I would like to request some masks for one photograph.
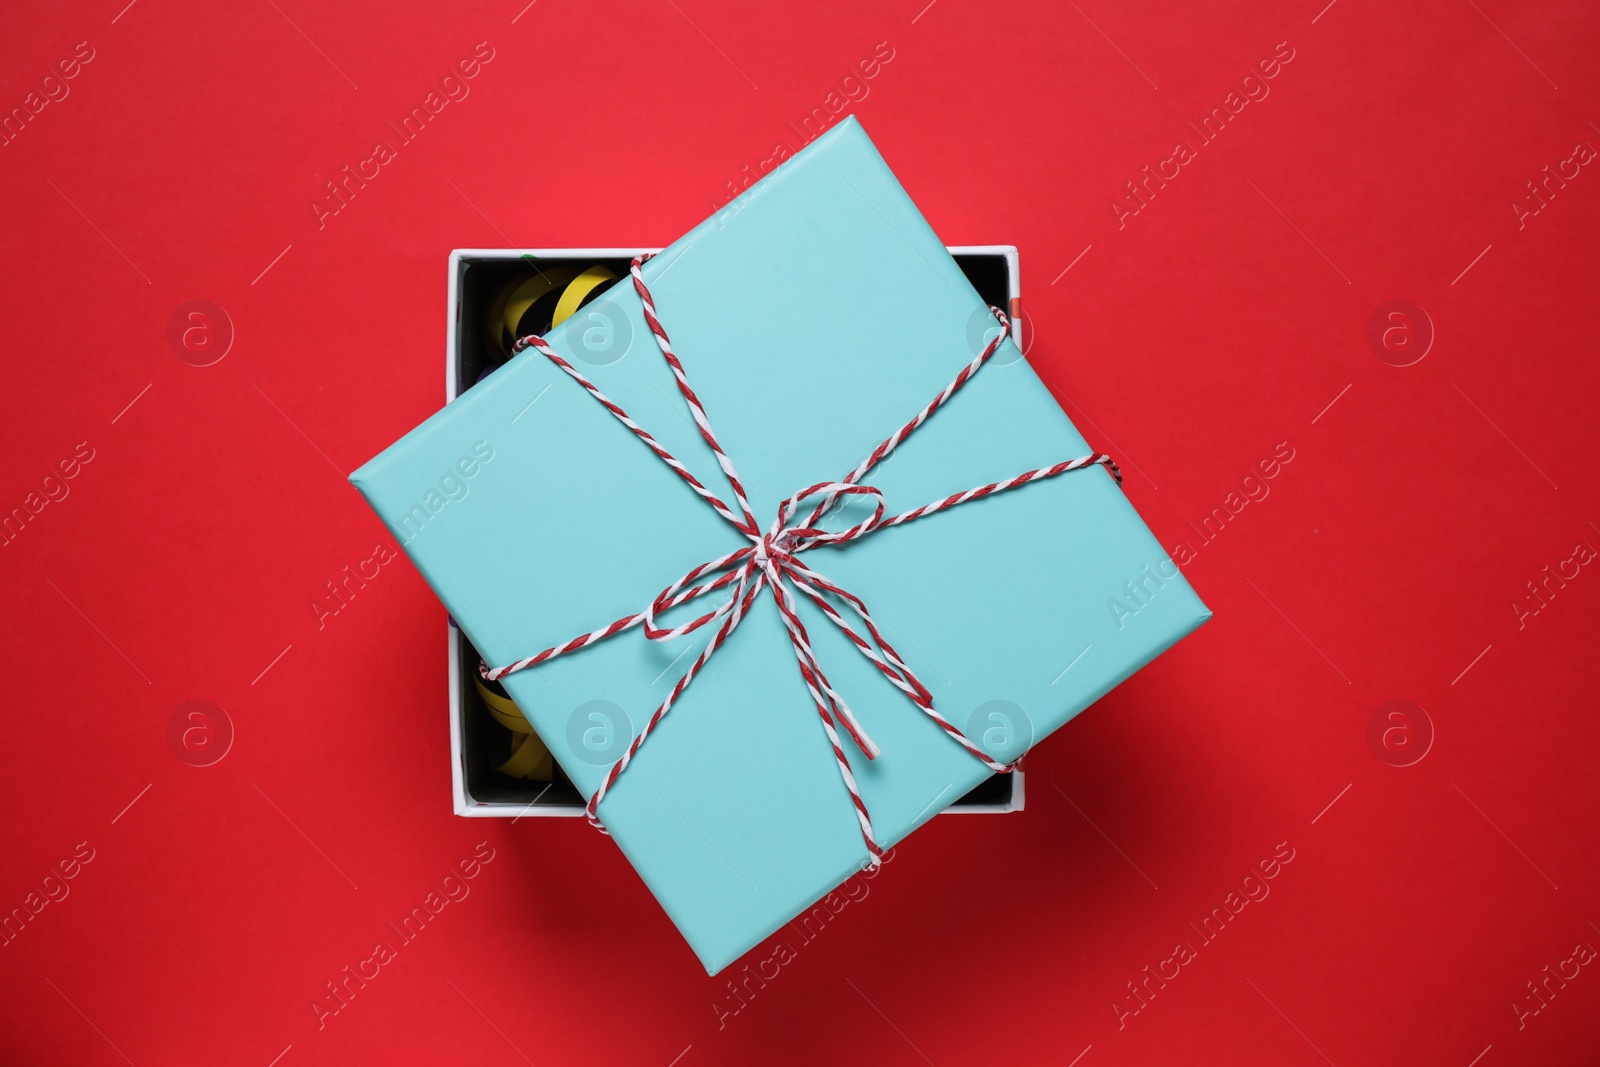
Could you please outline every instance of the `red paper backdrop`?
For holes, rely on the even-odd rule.
[[[0,548],[0,586],[8,606],[0,907],[41,908],[0,950],[0,1059],[31,1064],[645,1063],[1028,1063],[1521,1064],[1582,1062],[1600,1043],[1600,928],[1594,792],[1597,574],[1581,561],[1600,545],[1595,448],[1596,221],[1597,9],[1577,2],[1065,4],[911,0],[883,6],[537,0],[330,9],[296,0],[219,5],[114,0],[9,16],[1,44],[0,104],[13,115],[0,162],[8,387],[0,404],[0,506],[44,505]],[[578,820],[466,821],[449,814],[443,612],[408,562],[394,561],[321,627],[311,601],[388,536],[342,476],[440,405],[446,254],[451,247],[663,244],[699,220],[816,108],[845,103],[854,111],[947,242],[1019,244],[1035,362],[1088,436],[1124,461],[1128,493],[1217,615],[1207,626],[1033,752],[1024,815],[936,820],[817,937],[742,998],[706,975],[613,845]],[[474,49],[491,56],[430,124],[333,211],[310,206]],[[189,366],[168,341],[169,318],[190,299],[221,306],[236,336],[220,363]],[[168,722],[191,699],[225,708],[235,738],[220,763],[186,764]],[[413,943],[389,929],[476,851],[493,857]],[[397,956],[322,1014],[312,1005],[386,939]],[[1244,479],[1279,449],[1294,455],[1269,483]],[[1212,540],[1194,529],[1214,508],[1239,509]],[[1210,141],[1193,129],[1216,107],[1227,123]],[[1213,942],[1196,929],[1218,907],[1229,920]],[[873,78],[844,80],[878,51]]]

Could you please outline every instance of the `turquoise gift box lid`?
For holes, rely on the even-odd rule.
[[[797,489],[841,478],[944,389],[999,327],[854,118],[843,121],[642,268],[660,316],[764,527]],[[692,567],[749,544],[574,380],[531,348],[350,475],[490,666],[504,665],[638,611]],[[1106,470],[1092,466],[801,556],[807,566],[861,597],[945,716],[1005,761],[1052,732],[1210,616]],[[862,868],[869,858],[852,805],[770,592],[763,592],[600,804],[604,825],[713,975]],[[864,481],[882,491],[890,514],[1093,451],[1008,339],[988,365]],[[715,631],[710,625],[675,641],[650,642],[639,627],[504,679],[508,691],[586,797]],[[803,597],[800,609],[822,668],[882,751],[872,762],[843,739],[880,845],[888,849],[992,772],[942,732]],[[726,501],[733,500],[624,279],[545,339]],[[664,617],[674,626],[716,603],[707,597]],[[865,514],[847,507],[827,522],[841,528]]]

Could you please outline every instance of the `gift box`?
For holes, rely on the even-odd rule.
[[[473,818],[582,817],[586,799],[559,768],[522,777],[510,775],[503,769],[522,738],[489,709],[476,672],[481,657],[453,621],[447,627],[452,796],[456,815]],[[637,255],[660,252],[658,248],[469,249],[454,249],[449,256],[446,349],[446,403],[453,401],[505,361],[506,353],[499,335],[506,317],[506,297],[542,273],[557,283],[598,270],[618,279],[627,275],[629,262]],[[1024,345],[1020,307],[1019,250],[1009,244],[948,247],[951,257],[984,302],[1011,311],[1011,337],[1018,348]],[[1014,773],[989,776],[942,811],[946,814],[1003,814],[1023,811],[1026,797],[1025,775],[1020,766]],[[601,321],[585,318],[587,326]]]
[[[1210,615],[926,223],[856,121],[845,120],[601,297],[433,416],[351,476],[537,731],[711,974],[717,972],[1203,622]]]

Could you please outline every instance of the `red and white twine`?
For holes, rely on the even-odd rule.
[[[686,689],[742,621],[759,592],[770,589],[856,814],[871,866],[879,865],[883,853],[875,839],[869,813],[836,728],[839,724],[869,761],[880,751],[825,674],[812,646],[789,585],[813,603],[887,679],[964,749],[995,772],[1008,773],[1014,767],[996,761],[935,710],[932,696],[878,628],[864,602],[799,561],[800,553],[822,546],[840,547],[878,531],[1033,482],[1101,464],[1121,483],[1121,473],[1108,455],[1094,454],[1033,470],[886,517],[882,492],[859,481],[929,418],[987,363],[1010,329],[1004,312],[991,308],[1002,330],[922,411],[874,449],[857,468],[841,480],[811,485],[788,498],[765,533],[759,528],[733,460],[722,449],[700,399],[692,389],[641,275],[645,254],[633,260],[630,272],[645,318],[705,443],[710,447],[733,492],[736,510],[728,506],[622,409],[537,335],[518,339],[513,353],[533,347],[583,387],[752,544],[695,567],[658,594],[645,610],[505,666],[480,669],[483,677],[494,681],[642,625],[647,639],[666,642],[721,620],[711,640],[682,675],[596,789],[586,808],[590,823],[604,830],[597,813],[601,801]],[[872,516],[844,530],[819,529],[818,521],[837,502],[854,495],[876,502]],[[659,626],[659,615],[700,597],[732,586],[719,606],[679,626]],[[852,611],[866,633],[864,637],[835,605],[835,599]],[[805,521],[793,523],[803,503],[818,498]]]

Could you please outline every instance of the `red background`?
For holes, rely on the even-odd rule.
[[[0,44],[0,105],[10,110],[85,39],[95,58],[0,151],[7,387],[0,402],[0,505],[9,514],[81,440],[95,457],[0,553],[6,627],[0,909],[19,908],[81,841],[95,857],[0,953],[0,1058],[26,1064],[644,1063],[853,1062],[1515,1064],[1588,1062],[1599,1044],[1600,974],[1585,966],[1535,1016],[1526,984],[1600,938],[1594,795],[1597,577],[1587,567],[1521,620],[1511,604],[1581,541],[1600,548],[1593,406],[1599,176],[1586,166],[1520,227],[1511,203],[1583,141],[1597,146],[1596,8],[1578,3],[1033,4],[962,0],[767,6],[761,15],[724,0],[373,5],[337,11],[295,0],[215,5],[113,0],[11,16]],[[725,980],[708,978],[616,849],[579,820],[465,821],[449,814],[443,611],[407,561],[394,562],[320,629],[310,601],[388,536],[342,476],[440,406],[446,253],[454,246],[662,245],[708,214],[746,164],[757,165],[881,41],[894,50],[853,109],[946,242],[1019,244],[1035,362],[1087,435],[1125,462],[1130,496],[1165,544],[1195,547],[1187,575],[1217,617],[1034,752],[1025,814],[939,819],[907,843],[870,889],[719,1028]],[[469,89],[322,227],[309,204],[483,40],[495,51]],[[482,841],[495,857],[426,931],[320,1027],[311,1004]],[[1285,40],[1295,56],[1220,135],[1120,228],[1110,202]],[[1111,1006],[1283,841],[1295,859],[1137,1015]],[[191,298],[222,306],[237,333],[226,359],[202,369],[179,360],[165,338],[169,315]],[[191,767],[168,745],[168,719],[192,698],[226,708],[237,736],[220,763]],[[1421,362],[1393,367],[1365,339],[1375,309],[1400,298],[1421,306],[1437,334]],[[1190,530],[1285,440],[1296,458],[1208,545]],[[1435,736],[1420,762],[1421,719],[1374,746],[1368,720],[1391,699],[1424,708]]]

